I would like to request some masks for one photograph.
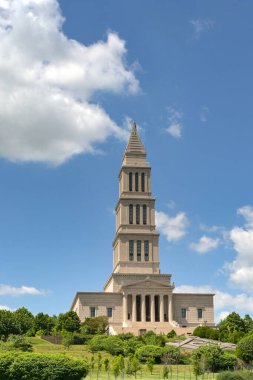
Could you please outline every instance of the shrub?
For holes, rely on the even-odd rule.
[[[87,362],[70,358],[63,355],[49,355],[29,353],[15,355],[11,354],[4,354],[0,356],[0,380],[27,380],[29,377],[29,380],[79,380],[87,375],[88,371]]]
[[[161,361],[162,353],[163,355],[164,351],[162,347],[153,345],[145,345],[143,346],[142,346],[136,350],[136,356],[142,363],[146,363],[149,358],[150,358],[154,359],[155,363],[160,363]]]
[[[166,340],[165,336],[161,334],[157,335],[152,331],[148,331],[140,337],[141,340],[144,344],[149,345],[154,345],[159,346],[161,347],[165,345]]]
[[[169,332],[168,331],[167,338],[169,338],[170,339],[176,337],[176,333],[174,329],[172,330]]]
[[[117,355],[124,354],[124,346],[122,340],[117,336],[96,335],[90,340],[89,345],[89,347],[92,352],[103,351],[105,351],[113,355]]]
[[[132,338],[123,341],[124,352],[125,356],[127,356],[131,354],[135,354],[136,350],[144,344],[138,339],[139,338],[133,336]]]
[[[251,362],[253,359],[253,335],[250,335],[245,337],[240,340],[237,346],[237,356],[243,360],[247,363]]]
[[[182,363],[183,359],[179,347],[167,346],[163,348],[162,356],[161,359],[163,363],[167,365],[178,364]]]
[[[100,316],[98,317],[86,318],[84,322],[81,326],[81,332],[85,334],[103,334],[106,332],[108,325],[108,318],[105,316]]]

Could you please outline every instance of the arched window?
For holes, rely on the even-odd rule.
[[[135,173],[135,191],[139,191],[139,177],[138,173]]]
[[[149,261],[149,242],[150,241],[146,240],[144,242],[144,255],[145,261]]]
[[[137,240],[137,261],[141,261],[141,240]]]
[[[140,205],[136,205],[136,224],[140,224]]]
[[[132,181],[133,183],[132,179],[133,175],[132,177],[132,172],[130,172],[129,175],[129,191],[132,191]]]
[[[133,204],[129,205],[129,224],[133,224],[133,205],[131,205]]]
[[[144,192],[145,190],[145,173],[141,173],[141,191]]]
[[[133,240],[129,240],[129,261],[133,261],[134,259],[134,242]]]
[[[146,225],[147,223],[147,206],[145,205],[143,205],[143,224]]]

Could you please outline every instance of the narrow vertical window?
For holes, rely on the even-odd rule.
[[[141,191],[144,192],[145,190],[145,173],[141,173]]]
[[[133,240],[129,240],[129,261],[133,261],[134,259],[134,242]]]
[[[135,173],[135,191],[139,191],[139,177],[138,173]]]
[[[109,307],[107,309],[107,317],[110,318],[112,317],[112,309],[113,308]]]
[[[133,205],[129,205],[129,224],[133,224]]]
[[[136,224],[140,224],[140,205],[136,205]]]
[[[143,224],[146,225],[147,223],[147,206],[145,205],[143,205]]]
[[[200,307],[197,311],[198,315],[198,319],[202,319],[203,317],[203,311]]]
[[[93,317],[91,318],[96,317],[96,308],[94,307],[90,307],[90,317]]]
[[[137,240],[137,261],[141,261],[141,240]]]
[[[149,242],[150,241],[146,240],[144,242],[144,255],[145,261],[149,261]]]
[[[181,311],[181,318],[186,319],[186,308],[182,308]]]
[[[132,178],[133,176],[131,171],[129,174],[129,191],[132,191]]]

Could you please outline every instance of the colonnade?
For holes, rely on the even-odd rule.
[[[135,294],[123,293],[123,318],[124,322],[130,321],[133,322],[149,322],[153,323],[158,322],[172,322],[172,296],[167,294],[139,294]]]

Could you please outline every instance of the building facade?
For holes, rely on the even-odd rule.
[[[146,152],[137,131],[136,124],[133,123],[128,143],[123,157],[123,161],[119,175],[119,197],[116,207],[116,234],[113,244],[113,272],[105,284],[103,292],[77,292],[70,310],[76,311],[82,322],[87,317],[108,316],[110,333],[115,334],[125,332],[132,332],[137,335],[145,331],[152,330],[158,333],[167,333],[173,329],[180,333],[190,333],[198,325],[214,326],[213,294],[183,294],[174,292],[174,285],[171,281],[171,274],[161,274],[159,258],[159,234],[156,229],[155,222],[155,200],[151,192],[151,168],[147,161]]]

